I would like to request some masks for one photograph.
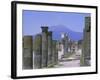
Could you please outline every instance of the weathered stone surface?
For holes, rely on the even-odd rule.
[[[84,31],[83,42],[82,53],[81,62],[81,66],[90,66],[91,63],[90,59],[91,61],[91,51],[90,53],[91,49],[90,51],[91,47],[91,43],[90,45],[91,41],[91,33],[90,35],[91,31],[90,33],[91,23],[91,18],[89,17],[85,17],[85,27]]]
[[[68,52],[68,37],[66,33],[63,34],[64,36],[62,40],[62,41],[64,48],[63,46],[64,50],[64,54],[65,56]]]
[[[48,33],[48,67],[51,67],[52,65],[52,55],[53,57],[52,52],[52,32],[50,30]]]
[[[23,63],[22,68],[25,69],[32,69],[33,67],[33,60],[31,59],[33,59],[32,55],[33,57],[32,53],[32,49],[33,45],[32,46],[33,41],[32,40],[32,36],[24,36],[23,39]]]
[[[58,54],[57,47],[57,43],[56,45],[57,41],[55,40],[53,40],[53,47],[52,45],[53,54],[52,58],[53,62],[54,65],[58,63]]]
[[[43,26],[42,28],[41,26],[42,30],[42,68],[43,68],[47,67],[47,63],[48,55],[48,33],[47,35],[48,31],[48,27]]]
[[[41,64],[42,56],[42,38],[41,34],[37,34],[39,35],[36,35],[34,41],[34,45],[33,43],[34,46],[33,51],[34,49],[33,57],[34,65],[33,63],[34,67],[34,68],[39,69],[37,68],[41,68]]]

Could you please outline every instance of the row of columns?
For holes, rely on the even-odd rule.
[[[32,36],[28,37],[30,36],[24,36],[23,39],[23,47],[24,45],[23,50],[23,69],[31,69],[36,68],[34,69],[42,68],[46,68],[53,67],[56,63],[57,65],[58,60],[58,56],[57,45],[56,46],[57,42],[56,40],[52,40],[52,32],[50,31],[48,31],[48,27],[44,26],[46,27],[41,27],[42,31],[42,33],[40,34],[35,35],[34,39],[32,41]],[[29,47],[27,46],[28,44],[29,46]],[[28,49],[28,51],[25,50]],[[26,58],[25,56],[26,53]],[[28,48],[25,48],[26,47]],[[27,63],[28,62],[30,63]]]

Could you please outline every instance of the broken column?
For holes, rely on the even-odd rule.
[[[33,61],[34,65],[33,63],[35,69],[41,68],[41,64],[42,56],[42,38],[41,34],[37,34],[35,37],[34,42],[33,46],[34,45],[33,51],[34,49],[33,53],[34,51],[33,55],[33,59],[34,63]]]
[[[48,33],[48,61],[47,59],[48,63],[47,62],[49,68],[50,67],[52,66],[52,32],[50,30]]]
[[[23,56],[22,60],[23,58],[22,65],[23,63],[22,68],[25,69],[32,69],[33,67],[33,59],[32,61],[33,57],[32,58],[33,55],[32,54],[33,50],[32,49],[33,45],[32,36],[24,36],[23,39],[23,55],[21,56]]]
[[[47,67],[47,63],[48,55],[48,27],[44,26],[41,27],[42,31],[42,68],[43,68]]]

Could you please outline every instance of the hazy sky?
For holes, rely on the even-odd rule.
[[[23,35],[34,35],[41,32],[41,26],[50,26],[48,27],[53,26],[61,25],[65,26],[71,30],[78,32],[83,32],[84,24],[84,17],[86,16],[90,16],[90,14],[88,13],[77,13],[65,12],[67,13],[63,12],[53,12],[39,11],[27,10],[23,10],[22,19],[23,33]]]

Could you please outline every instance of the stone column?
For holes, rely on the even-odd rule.
[[[65,35],[64,40],[65,41],[64,48],[64,53],[65,55],[68,54],[68,36]]]
[[[83,42],[82,53],[81,62],[81,66],[88,66],[92,63],[90,62],[91,58],[91,51],[90,53],[91,49],[90,51],[91,46],[90,42],[91,44],[91,36],[90,32],[91,34],[90,29],[91,25],[90,27],[91,23],[90,17],[85,17],[85,27],[84,31]]]
[[[64,52],[62,53],[64,53],[63,57],[66,57],[68,53],[68,37],[65,32],[64,34],[63,32],[62,37],[63,50]]]
[[[71,50],[72,42],[73,41],[69,40],[69,53],[71,53]]]
[[[47,67],[47,63],[48,55],[48,27],[44,26],[40,28],[42,28],[42,68],[43,68]]]
[[[57,40],[56,42],[56,50],[55,59],[55,63],[58,64],[58,51],[57,44]]]
[[[48,33],[48,67],[51,67],[52,65],[52,32],[50,30]]]
[[[53,47],[52,45],[53,57],[52,55],[53,65],[54,65],[58,63],[58,53],[56,44],[56,40],[53,40]]]
[[[41,68],[41,64],[42,56],[42,38],[41,34],[37,34],[35,37],[34,42],[33,46],[34,45],[33,51],[34,49],[33,58],[34,64],[33,64],[35,69]]]
[[[32,49],[33,45],[32,36],[24,36],[23,39],[23,53],[22,58],[23,56],[22,60],[23,58],[22,65],[23,63],[22,68],[25,69],[32,69],[33,67],[33,59],[32,61],[33,57],[32,58],[33,55],[32,54],[33,50]]]

